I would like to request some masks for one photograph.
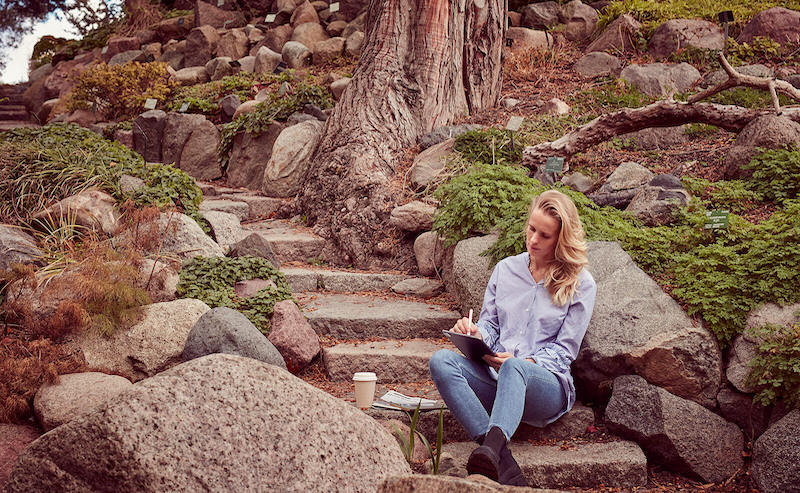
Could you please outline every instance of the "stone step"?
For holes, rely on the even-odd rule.
[[[36,128],[41,127],[41,125],[27,121],[0,121],[0,131],[11,130],[17,128]]]
[[[647,462],[644,453],[636,443],[628,441],[617,441],[602,443],[579,443],[567,442],[562,445],[535,445],[528,443],[517,443],[512,441],[509,447],[520,466],[531,487],[542,488],[595,488],[599,487],[630,488],[647,485]],[[456,442],[444,444],[439,474],[463,477],[467,477],[466,462],[471,452],[477,447],[474,442]],[[449,455],[453,459],[446,458],[445,454]]]
[[[218,196],[219,199],[232,200],[248,203],[249,207],[249,219],[268,219],[283,205],[287,202],[287,200],[278,198],[255,195],[248,193],[224,193]]]
[[[303,307],[305,316],[317,333],[327,335],[337,339],[383,338],[388,339],[437,338],[442,337],[442,330],[450,330],[460,316],[459,313],[437,305],[409,300],[354,294],[300,293],[295,296]]]
[[[281,269],[294,292],[322,291],[343,292],[349,293],[367,291],[387,291],[395,284],[401,281],[413,277],[403,274],[377,273],[366,273],[306,267],[287,267]]]
[[[399,383],[425,380],[429,378],[428,362],[433,354],[440,349],[452,347],[449,343],[443,340],[418,339],[408,340],[388,340],[376,342],[350,343],[343,343],[323,349],[323,359],[327,374],[332,381],[350,381],[356,371],[366,371],[375,372],[379,383]]]
[[[241,221],[249,219],[250,213],[250,208],[248,204],[242,201],[238,201],[222,199],[205,199],[200,205],[200,211],[217,211],[229,213],[234,215]]]
[[[307,262],[322,258],[325,248],[325,240],[312,232],[310,228],[295,225],[283,220],[263,220],[243,225],[241,240],[253,233],[257,234],[270,244],[277,258],[281,262],[297,261]]]

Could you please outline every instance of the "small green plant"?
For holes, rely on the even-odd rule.
[[[767,325],[750,329],[749,333],[752,338],[758,342],[758,349],[759,353],[750,363],[751,371],[748,376],[747,383],[756,387],[757,391],[754,400],[766,406],[774,403],[780,399],[784,399],[791,409],[800,407],[800,323],[795,323],[788,326]]]
[[[524,143],[517,140],[512,150],[511,139],[508,131],[496,128],[490,128],[483,130],[476,130],[467,132],[455,138],[454,149],[458,152],[467,160],[476,164],[515,164],[521,160]]]
[[[438,473],[441,456],[443,440],[443,429],[444,425],[443,416],[444,409],[440,409],[437,430],[435,451],[427,439],[417,428],[419,420],[421,403],[418,403],[413,413],[405,412],[408,417],[410,422],[408,440],[404,437],[402,431],[395,425],[393,425],[395,436],[400,443],[405,458],[410,464],[412,461],[414,448],[415,436],[426,446],[432,461],[432,472],[434,475]]]
[[[715,126],[706,124],[698,123],[687,124],[684,128],[684,133],[691,138],[702,138],[710,136],[715,134],[719,132],[719,128]]]
[[[762,89],[749,88],[735,88],[723,91],[711,97],[709,101],[714,103],[728,105],[736,105],[754,109],[771,108],[773,104],[770,94]],[[791,104],[792,100],[782,94],[778,94],[778,100],[782,107]]]
[[[683,185],[693,196],[701,201],[703,205],[710,209],[728,209],[734,212],[739,213],[749,209],[754,205],[762,201],[762,194],[748,188],[748,182],[741,180],[720,181],[712,182],[707,179],[685,176],[681,179]]]
[[[171,88],[166,63],[160,62],[147,63],[130,62],[113,66],[102,63],[92,66],[75,78],[75,84],[68,98],[67,105],[69,110],[94,108],[111,120],[130,118],[138,114],[142,111],[146,99],[151,98],[163,100],[169,95]]]
[[[574,96],[573,103],[577,112],[595,116],[625,108],[637,108],[653,103],[656,99],[645,94],[629,84],[622,78],[605,83],[599,87],[582,91]]]
[[[742,168],[753,170],[753,174],[746,186],[763,196],[765,200],[774,201],[780,203],[789,199],[797,199],[800,192],[800,148],[794,147],[772,150],[760,149],[760,153]]]
[[[180,280],[177,290],[179,297],[200,299],[211,307],[226,306],[240,311],[265,335],[269,333],[271,327],[269,319],[273,311],[274,304],[279,301],[292,299],[291,290],[283,274],[278,270],[265,258],[249,256],[232,258],[208,258],[196,257],[180,270]],[[235,295],[234,286],[237,281],[260,279],[268,281],[268,285],[253,296],[245,299]]]
[[[756,36],[751,43],[744,42],[740,44],[733,39],[728,39],[728,57],[732,64],[739,65],[747,63],[781,63],[785,61],[782,52],[782,48],[780,44],[768,37]]]
[[[703,72],[720,68],[718,58],[719,50],[690,46],[676,49],[669,57],[669,60],[676,63],[685,62],[693,65]]]

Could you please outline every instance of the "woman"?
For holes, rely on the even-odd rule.
[[[467,472],[485,475],[504,484],[528,485],[507,444],[521,422],[542,427],[556,420],[574,406],[575,390],[569,364],[576,358],[593,310],[596,288],[593,278],[584,268],[587,263],[584,235],[575,204],[561,192],[551,190],[538,195],[532,202],[526,227],[526,252],[500,261],[494,269],[485,292],[482,311],[476,325],[466,318],[460,319],[451,330],[481,337],[496,354],[484,356],[482,361],[470,360],[453,351],[439,350],[430,359],[431,376],[447,406],[469,434],[480,446],[473,451],[467,463]]]

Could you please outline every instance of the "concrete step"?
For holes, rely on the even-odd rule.
[[[323,359],[327,374],[332,381],[350,381],[354,373],[360,371],[368,371],[375,372],[379,383],[393,383],[421,381],[429,378],[428,363],[432,354],[440,349],[452,347],[449,343],[443,340],[429,339],[412,339],[408,340],[388,340],[377,342],[351,343],[343,343],[323,349]]]
[[[325,246],[325,240],[313,233],[310,228],[295,225],[283,220],[262,220],[243,225],[241,240],[253,233],[257,234],[270,244],[277,258],[281,262],[295,261],[306,262],[323,257]]]
[[[300,303],[308,320],[317,333],[328,335],[337,339],[384,338],[388,339],[437,338],[442,337],[442,330],[449,330],[460,317],[459,313],[437,305],[401,299],[352,294],[300,293],[295,296]]]
[[[577,443],[567,442],[562,445],[535,445],[528,443],[516,443],[512,441],[509,447],[531,486],[539,488],[596,488],[600,487],[623,488],[630,488],[647,485],[647,462],[644,453],[636,443],[628,441],[617,441],[602,443]],[[466,462],[471,452],[476,448],[476,444],[472,442],[445,443],[439,473],[453,476],[467,477]],[[445,454],[449,455],[453,459],[446,458]]]
[[[375,273],[366,273],[307,267],[287,267],[281,269],[294,292],[321,291],[344,292],[349,293],[367,291],[387,291],[395,284],[401,281],[413,277],[403,274]]]

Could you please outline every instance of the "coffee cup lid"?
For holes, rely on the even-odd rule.
[[[376,381],[377,379],[376,374],[373,372],[355,372],[353,378],[354,381]]]

